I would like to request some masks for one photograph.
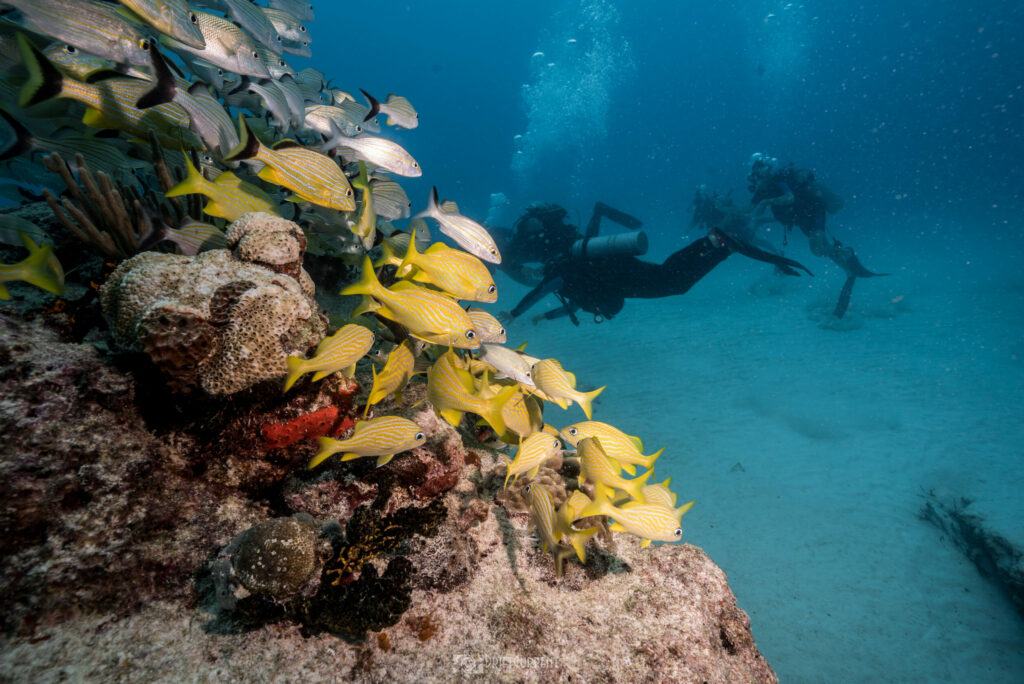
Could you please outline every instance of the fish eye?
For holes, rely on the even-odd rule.
[[[351,197],[353,193],[352,189],[351,188],[347,188],[349,189],[346,189],[346,196]]]
[[[572,436],[576,436],[578,433],[578,429],[574,427],[570,428],[568,432]]]
[[[487,288],[487,293],[492,294],[496,292],[496,285],[492,284]]]
[[[499,335],[505,335],[506,333],[505,329],[502,327],[500,327],[498,333],[499,331]]]
[[[144,51],[149,51],[151,47],[151,42],[147,39],[141,39],[138,44],[140,48]]]
[[[680,528],[675,528],[677,529],[673,532],[673,536],[677,538],[681,538],[682,534],[682,529]]]
[[[198,24],[198,16],[194,13],[190,13],[190,14],[189,18],[191,23],[196,24]]]
[[[414,436],[414,441],[419,441],[425,439],[425,435],[423,432],[419,432]]]
[[[75,54],[77,50],[74,46],[68,45],[65,46],[65,51],[69,54]]]
[[[477,336],[476,335],[474,330],[467,330],[465,333],[465,337],[468,339],[473,339]]]
[[[304,26],[300,26],[300,32],[306,32],[306,27]]]
[[[525,493],[529,494],[531,491],[531,489],[532,485],[528,484],[527,484],[524,490]]]
[[[259,58],[259,54],[257,51],[253,51],[252,54],[253,57],[257,59]]]

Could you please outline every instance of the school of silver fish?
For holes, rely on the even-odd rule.
[[[165,196],[202,195],[206,200],[202,213],[161,231],[185,255],[223,246],[225,225],[252,211],[293,217],[306,230],[310,251],[362,264],[361,278],[340,293],[361,298],[351,317],[373,313],[396,337],[390,351],[381,350],[362,418],[347,439],[320,438],[320,450],[308,467],[317,467],[337,452],[343,460],[376,456],[378,466],[426,442],[422,428],[404,417],[369,414],[389,398],[400,405],[405,387],[425,370],[427,399],[438,414],[458,428],[467,413],[476,415],[505,443],[519,447],[506,469],[505,485],[534,477],[545,462],[573,448],[580,464],[579,482],[560,507],[540,485],[526,488],[532,519],[545,550],[553,552],[559,576],[564,559],[574,554],[584,563],[586,543],[599,528],[576,529],[574,522],[593,515],[612,519],[611,530],[637,535],[646,544],[682,538],[680,519],[693,502],[678,507],[668,482],[648,484],[661,451],[645,456],[641,440],[592,418],[594,401],[605,387],[585,392],[556,359],[535,357],[505,345],[506,329],[487,310],[459,302],[494,303],[499,296],[488,265],[502,262],[489,230],[432,189],[425,208],[411,219],[411,202],[396,177],[418,177],[424,172],[413,156],[384,132],[375,117],[383,115],[388,126],[409,130],[419,127],[419,115],[407,98],[391,93],[381,100],[360,88],[365,105],[311,67],[295,70],[284,56],[310,56],[312,6],[299,0],[269,0],[269,7],[247,0],[0,0],[0,112],[8,132],[0,160],[10,178],[60,191],[60,179],[37,163],[34,154],[58,152],[80,164],[147,191],[159,191],[147,170],[152,166],[151,139],[170,152],[164,157],[181,179]],[[350,321],[320,343],[308,358],[289,357],[283,391],[340,372],[349,377],[380,341],[373,329]],[[30,222],[0,214],[0,243],[28,249],[25,260],[0,266],[0,298],[10,298],[6,283],[21,281],[60,295],[65,277],[47,236]],[[564,409],[578,403],[588,420],[558,430],[544,422],[543,409],[548,402]],[[430,219],[458,248],[431,240],[425,219]],[[409,220],[407,230],[396,230],[391,222]]]

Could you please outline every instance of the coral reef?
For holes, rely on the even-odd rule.
[[[325,334],[325,323],[313,299],[313,284],[300,266],[304,244],[299,227],[269,214],[252,214],[236,221],[229,231],[229,243],[235,250],[211,250],[192,257],[145,252],[121,263],[101,289],[102,308],[118,344],[146,352],[178,391],[200,388],[212,396],[237,393],[263,381],[276,379],[286,374],[286,357],[316,345]],[[273,269],[297,274],[299,279]]]

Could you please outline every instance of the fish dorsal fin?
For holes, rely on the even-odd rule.
[[[643,454],[643,444],[642,440],[638,437],[634,436],[627,436],[630,442],[639,453]]]
[[[454,201],[446,199],[447,200],[442,201],[439,208],[444,213],[451,214],[455,214],[459,213],[459,209],[458,205]]]
[[[297,141],[290,139],[284,139],[277,142],[272,145],[272,149],[276,151],[284,149],[287,149],[299,147],[305,147]]]
[[[528,342],[524,342],[514,349],[516,350],[514,351],[520,352],[524,352],[528,344]]]
[[[571,387],[575,389],[576,387],[576,378],[574,374],[565,370],[564,373]]]

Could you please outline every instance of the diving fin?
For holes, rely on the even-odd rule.
[[[736,252],[753,259],[772,264],[785,274],[796,276],[800,275],[795,269],[800,269],[813,277],[813,273],[797,261],[763,250],[726,233],[716,227],[712,229],[709,235],[713,242],[721,243],[732,252]]]

